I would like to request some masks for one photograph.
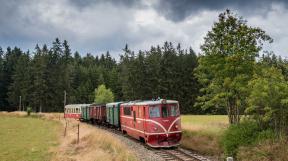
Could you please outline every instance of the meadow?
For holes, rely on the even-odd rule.
[[[78,145],[77,142],[77,126],[79,122],[73,119],[64,119],[62,113],[46,113],[38,114],[32,113],[32,115],[28,117],[25,112],[14,112],[10,113],[4,112],[0,112],[0,161],[69,161],[73,160],[77,161],[112,160],[126,160],[128,161],[137,160],[133,152],[131,152],[127,146],[122,143],[120,139],[116,138],[108,132],[80,122],[80,140]],[[64,137],[64,129],[66,122],[68,123],[66,135]]]
[[[37,118],[1,115],[0,118],[0,160],[5,161],[9,161],[14,160],[12,161],[25,160],[33,161],[40,160],[45,161],[51,159],[51,155],[53,148],[57,146],[59,142],[57,132],[60,128],[60,124],[55,121],[50,121]]]
[[[227,115],[182,115],[181,118],[181,124],[183,132],[181,143],[182,147],[194,150],[206,155],[219,156],[222,154],[222,151],[219,144],[219,140],[224,131],[228,126],[228,119]]]

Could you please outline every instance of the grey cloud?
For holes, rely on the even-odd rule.
[[[231,0],[160,0],[154,7],[159,13],[163,15],[168,19],[173,20],[171,21],[178,22],[183,20],[188,16],[193,14],[197,14],[199,11],[208,10],[224,10],[228,8],[234,9],[241,12],[242,15],[248,15],[255,14],[259,13],[264,14],[271,8],[272,3],[280,3],[286,6],[287,6],[288,1],[286,0],[237,0],[239,1]]]
[[[203,38],[214,22],[220,12],[227,8],[235,8],[235,12],[247,19],[249,24],[263,28],[274,38],[275,42],[271,47],[276,53],[285,56],[288,51],[285,44],[287,41],[287,27],[288,23],[285,21],[288,17],[288,11],[286,7],[286,1],[273,1],[273,3],[267,0],[258,1],[254,0],[244,0],[240,1],[224,0],[217,1],[197,0],[114,0],[59,0],[55,1],[49,0],[0,0],[0,46],[4,48],[17,45],[24,50],[28,49],[33,50],[36,44],[50,44],[57,36],[62,40],[67,39],[73,51],[77,50],[84,54],[87,53],[98,54],[107,50],[112,51],[113,56],[117,56],[127,42],[133,50],[142,50],[149,49],[151,45],[161,44],[165,41],[180,42],[185,49],[191,45],[195,51],[200,52],[199,46],[203,42]]]
[[[102,4],[104,3],[108,4],[106,3],[112,4],[116,6],[120,7],[120,6],[129,8],[137,6],[140,6],[141,5],[141,1],[137,0],[70,0],[71,4],[72,4],[76,7],[81,8],[90,7],[92,5],[96,5],[102,3]]]

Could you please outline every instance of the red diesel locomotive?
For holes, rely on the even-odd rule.
[[[179,145],[181,138],[182,133],[181,130],[181,123],[180,118],[179,105],[178,101],[161,99],[155,101],[151,101],[133,102],[121,104],[120,109],[120,118],[121,128],[122,132],[131,136],[135,138],[143,141],[147,144],[152,147],[173,147]]]

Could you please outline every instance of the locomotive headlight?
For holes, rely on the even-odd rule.
[[[178,129],[178,125],[175,125],[175,128]]]
[[[156,127],[153,128],[155,132],[156,131],[159,129]]]

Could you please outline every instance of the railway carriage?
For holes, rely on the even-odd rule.
[[[85,121],[91,120],[90,119],[89,108],[90,104],[82,104],[81,107],[81,116],[80,120]]]
[[[171,100],[159,99],[161,100],[124,103],[120,107],[120,118],[121,128],[122,132],[127,134],[135,138],[143,141],[152,147],[173,147],[179,145],[180,140],[182,135],[181,128],[180,116],[179,105],[178,101]]]
[[[106,123],[106,105],[104,104],[94,104],[90,105],[89,109],[90,119],[94,124],[94,122],[101,123]]]
[[[71,105],[66,105],[65,107],[64,114],[64,118],[69,118],[80,119],[81,117],[81,105],[83,104],[69,104]]]
[[[119,126],[120,128],[120,117],[119,119],[120,113],[120,105],[123,103],[121,102],[115,102],[111,103],[107,103],[106,106],[106,118],[107,118],[106,120],[108,124],[118,128]]]

